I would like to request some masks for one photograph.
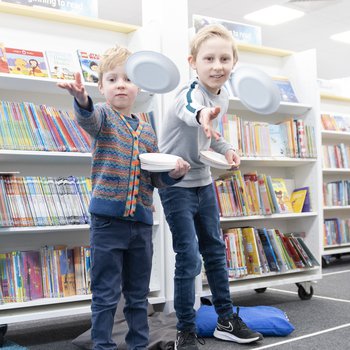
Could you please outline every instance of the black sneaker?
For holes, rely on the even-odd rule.
[[[175,350],[199,350],[197,344],[196,345],[197,340],[202,346],[205,342],[203,338],[198,338],[196,334],[194,332],[188,331],[178,331],[175,343]]]
[[[237,315],[235,312],[228,320],[219,319],[216,328],[214,332],[214,337],[222,340],[231,341],[239,343],[250,343],[256,341],[262,340],[263,338],[262,334],[251,330],[247,326],[239,316],[239,307],[237,307]]]

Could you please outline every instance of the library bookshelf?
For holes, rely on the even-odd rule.
[[[95,19],[91,19],[18,5],[0,3],[0,28],[5,46],[42,51],[51,50],[75,52],[78,48],[101,53],[116,43],[128,47],[133,51],[143,48],[148,45],[157,50],[157,45],[152,45],[150,40],[157,40],[156,36],[144,36],[147,29],[131,25]],[[88,177],[90,173],[91,153],[65,152],[28,151],[6,149],[0,149],[0,168],[2,174],[15,172],[17,176],[41,176],[48,177],[83,176]],[[0,227],[1,253],[14,251],[37,250],[46,245],[65,245],[69,247],[89,245],[89,224],[76,225],[23,227]],[[35,320],[81,314],[90,312],[91,295],[77,295],[63,298],[43,298],[30,301],[0,303],[0,319],[2,324],[14,323]],[[65,110],[72,110],[72,97],[57,87],[57,80],[49,78],[42,78],[0,73],[1,101],[20,102],[27,101],[34,104],[52,106]],[[149,303],[165,303],[164,261],[162,210],[156,191],[154,198],[155,205],[153,242],[154,246],[153,267],[150,286]],[[153,111],[156,116],[160,113],[159,99],[151,93],[141,91],[137,99],[134,112],[146,112]],[[96,84],[86,83],[87,91],[95,102],[103,101]]]
[[[339,235],[339,226],[335,225],[327,228],[327,235],[322,229],[321,234],[321,239],[323,243],[323,247],[322,251],[323,261],[326,265],[329,263],[329,256],[334,255],[341,256],[341,254],[350,253],[350,236],[343,236]],[[320,96],[321,104],[321,115],[329,115],[334,121],[334,116],[343,118],[350,121],[350,115],[349,111],[350,105],[350,97],[321,92]],[[337,125],[327,128],[323,128],[321,132],[322,138],[322,147],[333,146],[337,147],[342,144],[345,147],[350,147],[350,128],[341,130]],[[348,180],[350,175],[350,166],[346,166],[342,160],[340,164],[336,162],[332,164],[327,163],[323,160],[323,167],[322,171],[323,179],[323,184]],[[328,203],[323,199],[324,204],[323,209],[325,222],[330,219],[337,220],[333,222],[339,223],[350,218],[350,207],[349,203]],[[330,152],[329,157],[335,157],[335,152]],[[327,157],[324,150],[323,154],[324,158]],[[345,162],[350,162],[347,156]],[[334,192],[333,196],[338,196]],[[328,130],[330,128],[337,130]]]

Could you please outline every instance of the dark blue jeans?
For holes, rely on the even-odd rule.
[[[174,251],[176,255],[174,285],[174,306],[178,320],[177,329],[195,331],[195,312],[194,308],[195,298],[195,278],[201,271],[201,254],[203,258],[205,269],[212,295],[212,300],[218,316],[225,317],[232,313],[232,302],[230,297],[225,252],[225,245],[221,237],[218,205],[213,186],[207,186],[191,188],[171,187],[159,190],[162,203],[168,224],[172,233]]]
[[[112,331],[116,309],[122,292],[125,299],[125,306],[123,310],[129,329],[125,339],[129,350],[146,350],[148,345],[149,332],[147,316],[148,297],[153,252],[152,235],[152,226],[143,223],[117,219],[92,214],[90,238],[92,266],[91,271],[92,306],[92,324],[91,335],[95,350],[114,350],[118,348],[112,338]]]

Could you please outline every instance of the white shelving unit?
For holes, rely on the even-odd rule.
[[[74,52],[79,48],[94,52],[102,52],[117,43],[128,47],[133,51],[146,48],[159,50],[158,35],[148,35],[154,32],[146,26],[141,28],[131,25],[82,17],[7,3],[0,3],[0,29],[5,46],[42,51],[49,50],[58,50]],[[20,176],[90,176],[91,153],[76,153],[0,150],[0,172],[18,171]],[[68,226],[0,228],[0,252],[8,252],[14,250],[38,249],[43,245],[65,244],[69,247],[89,244],[89,225],[66,225]],[[66,92],[56,86],[57,81],[49,78],[36,78],[4,74],[0,74],[0,100],[20,102],[24,101],[58,107],[62,109],[71,110],[73,105],[72,97]],[[90,312],[91,295],[78,296],[64,298],[46,298],[27,302],[0,304],[0,323],[3,324],[80,314]],[[155,216],[153,240],[154,246],[153,268],[151,279],[149,299],[151,303],[165,303],[164,239],[162,233],[162,209],[156,192],[155,194]],[[134,112],[154,111],[157,116],[161,108],[159,98],[148,92],[141,92],[138,96]],[[86,87],[94,102],[103,101],[96,84],[88,83]]]
[[[350,118],[350,97],[321,93],[321,114],[339,115]],[[321,132],[323,145],[335,145],[341,143],[348,145],[350,145],[350,132],[333,131],[323,130]],[[322,168],[323,182],[328,182],[337,180],[350,179],[350,168],[346,169],[342,168]],[[350,206],[323,206],[324,218],[337,218],[346,219],[350,218]],[[329,255],[349,253],[350,251],[350,242],[349,244],[327,245],[323,245],[322,255],[325,256]],[[321,236],[321,241],[324,242],[323,235],[324,235],[323,230],[320,232]]]
[[[321,145],[319,127],[319,99],[316,81],[316,59],[314,50],[297,53],[266,47],[256,47],[249,45],[238,45],[239,55],[239,61],[260,68],[271,76],[286,76],[291,82],[300,103],[288,103],[282,102],[276,112],[270,115],[259,115],[249,111],[245,108],[237,97],[230,100],[228,113],[236,114],[245,120],[260,121],[271,123],[276,123],[293,118],[302,118],[306,124],[311,125],[315,128],[317,152],[320,156]],[[262,216],[236,217],[232,218],[226,217],[221,218],[221,225],[223,229],[232,227],[251,226],[258,227],[277,228],[284,232],[305,232],[305,242],[320,263],[321,259],[322,245],[320,235],[322,228],[322,220],[321,172],[320,157],[314,158],[258,157],[242,157],[240,168],[242,174],[252,171],[286,179],[291,179],[295,188],[309,186],[312,204],[312,211],[305,213],[277,214]],[[315,267],[310,269],[299,269],[282,273],[271,273],[258,276],[248,276],[244,278],[230,279],[230,289],[231,293],[252,289],[262,292],[267,288],[285,284],[296,283],[300,292],[305,292],[308,297],[312,296],[313,290],[310,283],[321,278],[321,267]],[[197,289],[198,297],[210,295],[209,287],[204,279],[200,276],[197,280]],[[212,173],[214,178],[223,173],[213,168]]]

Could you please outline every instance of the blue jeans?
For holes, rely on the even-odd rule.
[[[160,196],[168,224],[172,233],[174,251],[176,255],[174,285],[174,306],[178,320],[177,329],[195,331],[195,312],[194,308],[195,298],[195,278],[201,271],[201,254],[203,258],[205,269],[212,295],[212,300],[218,315],[224,318],[232,313],[232,302],[230,296],[225,253],[225,245],[221,237],[218,205],[213,186],[207,186],[190,188],[170,187],[159,190]]]
[[[149,286],[153,253],[152,234],[152,226],[142,223],[95,215],[91,215],[91,230],[90,235],[91,257],[92,323],[91,335],[95,350],[114,350],[118,348],[112,338],[115,312],[122,292],[125,299],[125,306],[123,310],[129,329],[125,339],[129,350],[146,350],[148,345],[149,333],[147,314]]]

